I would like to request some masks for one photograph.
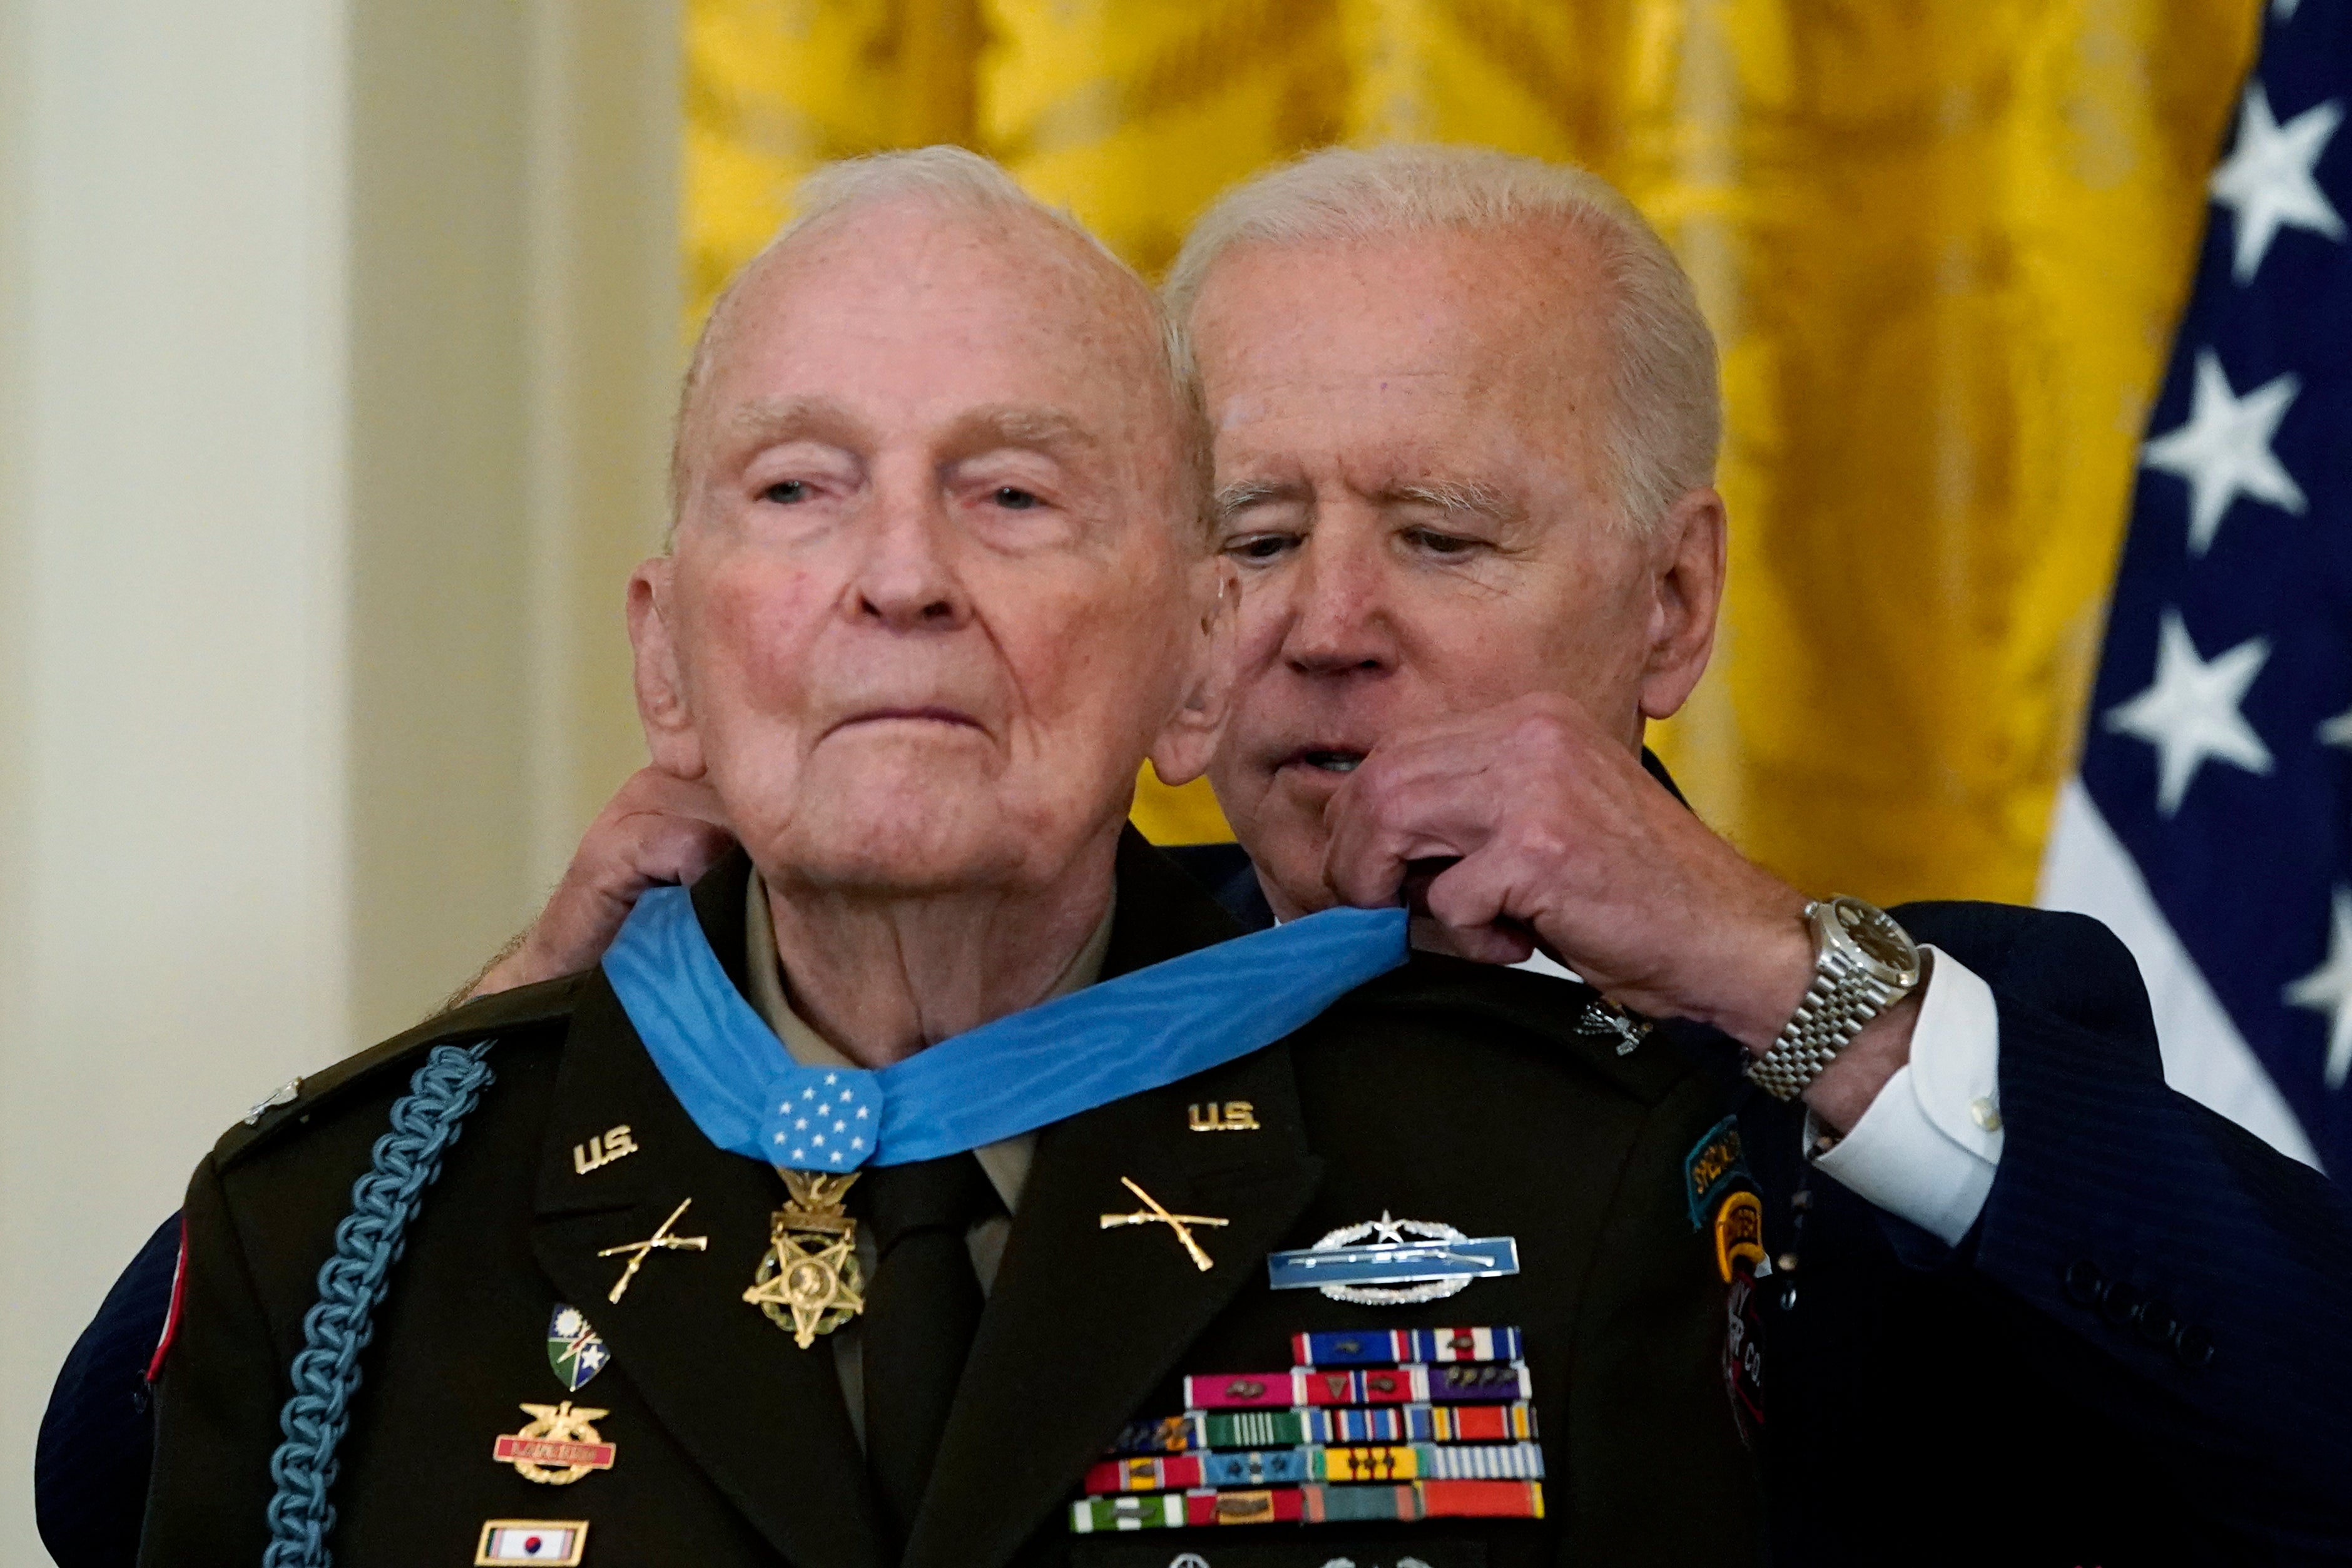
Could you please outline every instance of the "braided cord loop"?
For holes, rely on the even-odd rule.
[[[272,1457],[269,1472],[277,1489],[267,1512],[271,1536],[263,1568],[328,1568],[332,1560],[325,1543],[337,1517],[328,1496],[340,1468],[335,1452],[349,1426],[349,1406],[361,1381],[359,1358],[373,1334],[373,1313],[386,1293],[389,1272],[404,1249],[405,1234],[461,1125],[494,1076],[484,1058],[494,1041],[485,1040],[470,1047],[436,1046],[411,1079],[409,1092],[392,1107],[390,1130],[373,1144],[372,1168],[354,1184],[352,1212],[336,1227],[335,1251],[319,1272],[319,1299],[304,1317],[305,1347],[291,1363],[294,1393],[280,1413],[284,1439]]]

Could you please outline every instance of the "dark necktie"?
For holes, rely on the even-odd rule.
[[[926,1489],[984,1302],[965,1238],[971,1226],[1003,1209],[992,1186],[972,1155],[965,1153],[867,1171],[860,1184],[878,1256],[861,1327],[866,1456],[887,1518],[902,1547]]]

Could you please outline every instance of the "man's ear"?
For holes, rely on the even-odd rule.
[[[1172,786],[1186,784],[1205,772],[1222,733],[1236,675],[1240,587],[1237,570],[1231,562],[1218,555],[1202,563],[1197,622],[1187,626],[1183,636],[1191,655],[1181,701],[1155,741],[1149,756],[1160,781]]]
[[[634,653],[634,683],[640,720],[655,765],[679,779],[693,780],[702,777],[706,764],[677,655],[669,616],[675,563],[671,556],[658,556],[642,563],[630,575],[627,593],[627,623]]]
[[[1644,719],[1664,719],[1675,713],[1689,697],[1710,659],[1726,580],[1727,522],[1724,501],[1713,488],[1688,490],[1674,503],[1661,522],[1650,552],[1653,599],[1648,644],[1641,688],[1641,710]]]

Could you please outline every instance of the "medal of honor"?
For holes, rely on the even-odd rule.
[[[759,1307],[773,1323],[792,1333],[798,1348],[809,1349],[818,1336],[831,1332],[863,1311],[862,1275],[855,1251],[856,1221],[843,1211],[846,1193],[857,1179],[856,1174],[833,1175],[779,1167],[790,1193],[788,1203],[772,1216],[771,1244],[742,1299]]]

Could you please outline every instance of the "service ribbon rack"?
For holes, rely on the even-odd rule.
[[[1071,1528],[1076,1533],[1218,1525],[1543,1517],[1543,1462],[1520,1332],[1516,1327],[1307,1332],[1293,1338],[1294,1367],[1283,1372],[1186,1377],[1183,1415],[1131,1423],[1084,1479],[1086,1497],[1071,1505]]]

